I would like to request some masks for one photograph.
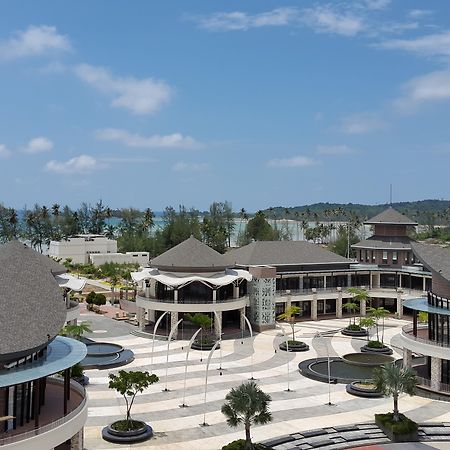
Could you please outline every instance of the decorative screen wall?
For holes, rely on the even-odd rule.
[[[253,324],[260,326],[275,325],[275,295],[276,283],[274,278],[254,278],[250,284],[250,319]]]

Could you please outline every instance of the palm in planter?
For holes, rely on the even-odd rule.
[[[376,323],[374,318],[369,316],[370,317],[361,317],[359,321],[359,325],[362,327],[367,329],[367,340],[369,343],[370,335],[370,329],[374,327]]]
[[[234,428],[244,423],[245,431],[245,450],[253,450],[254,446],[251,440],[251,435],[250,431],[253,424],[267,424],[272,420],[272,416],[268,408],[269,403],[271,400],[271,396],[263,392],[253,380],[242,384],[236,388],[232,388],[225,398],[226,402],[221,409],[222,413],[226,416],[228,425]]]
[[[292,341],[293,343],[297,342],[295,339],[295,315],[301,312],[303,310],[299,307],[293,305],[287,308],[286,308],[285,312],[277,316],[277,319],[286,321],[291,326],[292,332]]]
[[[370,317],[374,319],[375,323],[377,341],[383,346],[384,346],[384,321],[385,317],[389,315],[389,311],[386,309],[382,307],[377,307],[379,308],[368,308],[368,312]],[[380,320],[382,320],[381,331],[381,341],[379,331],[380,325],[379,327]]]
[[[80,341],[85,332],[86,333],[91,333],[92,331],[90,327],[90,322],[86,321],[84,321],[78,324],[69,324],[63,327],[60,333],[62,336],[66,336],[71,337]]]
[[[400,422],[400,416],[398,406],[398,401],[400,393],[405,393],[411,396],[414,395],[417,381],[415,373],[411,369],[402,367],[394,364],[387,364],[389,365],[384,365],[374,370],[374,375],[373,380],[378,390],[380,390],[384,395],[393,397],[393,409],[392,422]]]
[[[150,374],[149,372],[120,370],[117,375],[113,374],[109,374],[109,388],[113,389],[123,396],[126,404],[126,416],[125,420],[116,422],[111,427],[117,431],[122,431],[126,432],[141,428],[145,425],[140,421],[135,421],[131,419],[131,411],[135,398],[138,393],[141,393],[151,385],[159,381],[159,378],[154,374]]]
[[[202,347],[204,343],[205,344],[211,344],[212,340],[211,340],[206,337],[204,338],[203,333],[207,334],[207,330],[211,329],[212,323],[212,319],[208,315],[201,313],[196,313],[194,314],[186,314],[186,319],[201,329],[201,334],[200,343]]]
[[[348,328],[350,329],[352,328],[357,329],[361,328],[356,324],[356,317],[355,313],[360,310],[359,309],[359,305],[357,303],[353,302],[348,302],[342,305],[342,306],[347,312],[348,313],[352,315],[349,319],[349,323]]]

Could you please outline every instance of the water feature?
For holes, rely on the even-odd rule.
[[[112,343],[108,343],[96,342],[89,339],[84,339],[87,349],[87,355],[80,363],[84,369],[91,369],[95,368],[99,369],[103,369],[122,366],[127,364],[134,359],[134,354],[130,349],[125,349],[120,345]]]

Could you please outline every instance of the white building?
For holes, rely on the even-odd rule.
[[[92,253],[88,256],[93,265],[98,266],[108,262],[122,264],[139,264],[140,266],[144,266],[148,265],[149,261],[149,252],[128,252],[124,253]]]
[[[117,253],[117,242],[102,235],[85,234],[73,236],[63,241],[50,241],[49,255],[56,258],[61,258],[63,261],[70,257],[73,263],[81,263],[85,264],[90,262],[90,254],[102,254]]]

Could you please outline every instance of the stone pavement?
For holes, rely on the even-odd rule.
[[[270,407],[274,419],[270,424],[251,428],[253,441],[262,441],[291,433],[372,421],[375,413],[391,411],[393,401],[387,398],[373,399],[358,398],[347,394],[344,385],[331,385],[331,399],[335,406],[328,406],[328,385],[302,377],[296,369],[300,360],[326,356],[327,352],[340,355],[358,350],[366,341],[353,339],[332,332],[348,324],[347,320],[334,319],[315,322],[302,322],[297,325],[297,337],[310,345],[310,350],[302,353],[290,353],[275,351],[282,339],[278,331],[272,330],[256,335],[253,341],[249,338],[222,341],[222,361],[220,350],[214,353],[209,370],[208,385],[205,403],[205,373],[207,352],[190,351],[185,402],[190,407],[178,408],[183,402],[183,385],[187,341],[175,341],[170,344],[169,362],[166,366],[166,341],[156,341],[152,364],[151,356],[152,340],[128,334],[133,326],[95,315],[92,319],[93,333],[89,336],[100,341],[116,342],[135,352],[135,360],[124,368],[131,370],[148,370],[157,374],[161,381],[136,397],[133,413],[134,418],[146,421],[152,425],[156,436],[149,441],[131,446],[136,449],[187,450],[217,450],[227,443],[244,435],[243,428],[230,429],[220,411],[225,396],[231,388],[254,376],[262,389],[273,397]],[[85,449],[90,450],[118,448],[101,439],[101,429],[109,423],[123,417],[125,411],[123,399],[108,388],[108,373],[116,373],[118,369],[86,371],[91,381],[87,389],[89,397],[89,415],[85,430]],[[450,403],[418,397],[401,396],[399,409],[417,422],[450,422]],[[385,340],[389,341],[406,322],[388,318]],[[314,338],[317,331],[330,333],[326,340]],[[199,426],[205,419],[207,427]],[[88,314],[82,320],[91,320]],[[166,383],[169,391],[163,392]],[[397,351],[393,356],[402,357]],[[286,333],[291,329],[286,325]]]

